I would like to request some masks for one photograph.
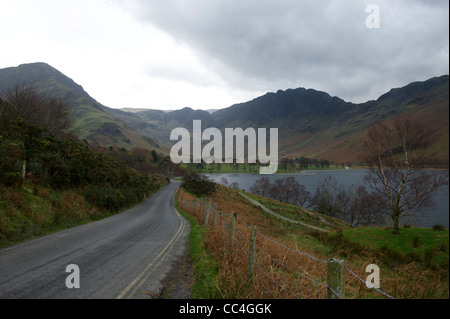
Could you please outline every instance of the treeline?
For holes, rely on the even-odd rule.
[[[177,177],[187,175],[187,170],[178,164],[175,164],[171,161],[170,156],[164,155],[153,150],[141,148],[134,148],[130,150],[122,147],[116,147],[112,146],[108,147],[96,146],[93,149],[104,155],[118,159],[138,171],[144,174],[160,174],[171,177]]]
[[[42,184],[54,189],[64,189],[77,188],[84,189],[83,194],[87,200],[101,207],[111,211],[117,211],[140,201],[145,196],[158,189],[168,181],[164,176],[152,176],[139,173],[121,161],[95,152],[87,146],[81,144],[69,138],[57,139],[45,129],[25,122],[21,119],[15,119],[0,127],[0,184],[7,186],[16,186],[21,184],[25,178],[34,184]]]
[[[305,170],[321,170],[333,168],[349,168],[353,166],[352,161],[338,163],[325,159],[320,159],[304,157],[303,156],[298,158],[281,158],[278,164],[278,172],[299,172]],[[194,170],[201,173],[226,172],[232,171],[234,172],[255,173],[259,173],[259,168],[263,165],[258,162],[254,163],[212,163],[208,164],[203,161],[201,163],[191,164],[185,164],[190,170]]]
[[[249,191],[254,194],[275,199],[279,201],[292,204],[297,205],[304,207],[310,200],[311,196],[310,192],[306,191],[305,186],[298,183],[292,175],[291,177],[281,178],[276,179],[272,185],[268,177],[263,177],[258,180],[251,186]]]
[[[64,126],[41,127],[54,116],[61,117],[69,117],[68,108],[64,102],[45,98],[41,96],[29,87],[12,89],[0,97],[0,185],[5,187],[18,186],[25,180],[35,184],[44,185],[56,190],[67,189],[81,189],[87,201],[107,210],[114,212],[118,211],[142,200],[144,196],[150,194],[169,182],[168,178],[161,175],[152,175],[144,174],[130,167],[124,162],[118,159],[98,153],[89,147],[63,134]],[[50,107],[46,108],[50,104],[59,105],[60,112]],[[36,116],[31,113],[38,107],[43,107]],[[60,118],[60,123],[70,123],[69,119]]]
[[[328,169],[332,166],[345,168],[346,167],[352,167],[353,165],[352,161],[336,163],[327,159],[322,159],[310,158],[302,156],[303,157],[291,158],[283,158],[280,160],[279,169],[286,171],[298,171],[314,169]]]
[[[374,192],[369,192],[364,185],[353,185],[346,187],[338,184],[337,180],[333,177],[329,176],[320,181],[313,195],[306,190],[305,186],[298,183],[293,176],[276,179],[272,184],[268,177],[262,177],[253,184],[248,192],[258,195],[271,198],[283,202],[314,210],[316,212],[344,220],[354,227],[361,226],[380,225],[383,221],[383,217],[381,213],[386,207],[384,202],[380,195]]]

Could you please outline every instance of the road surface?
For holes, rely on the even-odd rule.
[[[158,295],[162,287],[161,282],[170,269],[171,262],[184,253],[186,239],[189,232],[189,223],[174,209],[174,195],[180,184],[173,180],[169,185],[147,199],[136,207],[106,219],[69,229],[0,250],[0,298],[27,299],[109,299],[150,298]],[[75,287],[79,282],[79,288]]]

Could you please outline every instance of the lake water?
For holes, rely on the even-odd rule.
[[[330,175],[334,177],[340,185],[347,187],[358,182],[364,186],[364,178],[367,174],[367,170],[361,169],[350,170],[316,171],[307,171],[297,174],[282,174],[268,175],[223,173],[225,174],[204,174],[217,183],[221,182],[222,177],[226,178],[229,184],[236,182],[239,184],[240,189],[248,191],[255,182],[263,176],[268,177],[272,183],[277,179],[289,176],[294,176],[297,181],[301,184],[313,195],[320,181]],[[435,207],[429,208],[423,211],[417,213],[415,218],[401,221],[405,223],[412,225],[430,228],[439,223],[449,229],[449,189],[446,185],[438,192],[434,196]],[[369,191],[371,189],[366,186]]]

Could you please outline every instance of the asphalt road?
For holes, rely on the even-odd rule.
[[[162,287],[161,281],[169,271],[173,260],[184,254],[186,238],[189,232],[189,223],[174,209],[174,196],[180,182],[173,181],[171,183],[136,207],[106,219],[69,229],[0,250],[0,299],[29,299],[106,299],[151,298],[158,294]],[[71,268],[65,269],[70,265],[77,265],[79,273]],[[79,278],[79,288],[67,288],[77,283]]]

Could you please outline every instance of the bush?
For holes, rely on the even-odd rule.
[[[106,209],[110,211],[114,211],[116,212],[125,205],[125,198],[119,190],[106,187],[98,186],[90,186],[83,194],[87,201],[91,202],[98,206]]]
[[[19,185],[22,181],[22,164],[26,162],[26,178],[34,183],[49,187],[56,190],[85,189],[84,194],[85,199],[101,208],[116,212],[141,201],[145,196],[149,195],[171,181],[163,175],[157,175],[151,176],[137,171],[118,159],[103,155],[80,143],[70,138],[55,138],[47,130],[28,123],[20,119],[13,119],[5,122],[0,127],[0,185],[9,186]]]
[[[444,226],[439,224],[435,224],[433,227],[433,230],[440,231],[446,230],[445,229],[445,227]]]
[[[197,197],[208,196],[212,195],[216,189],[216,184],[207,178],[206,176],[200,175],[194,172],[190,172],[183,178],[183,182],[181,187],[187,191],[193,194]]]
[[[418,235],[417,235],[413,237],[412,244],[414,248],[417,248],[420,244],[420,239]]]

